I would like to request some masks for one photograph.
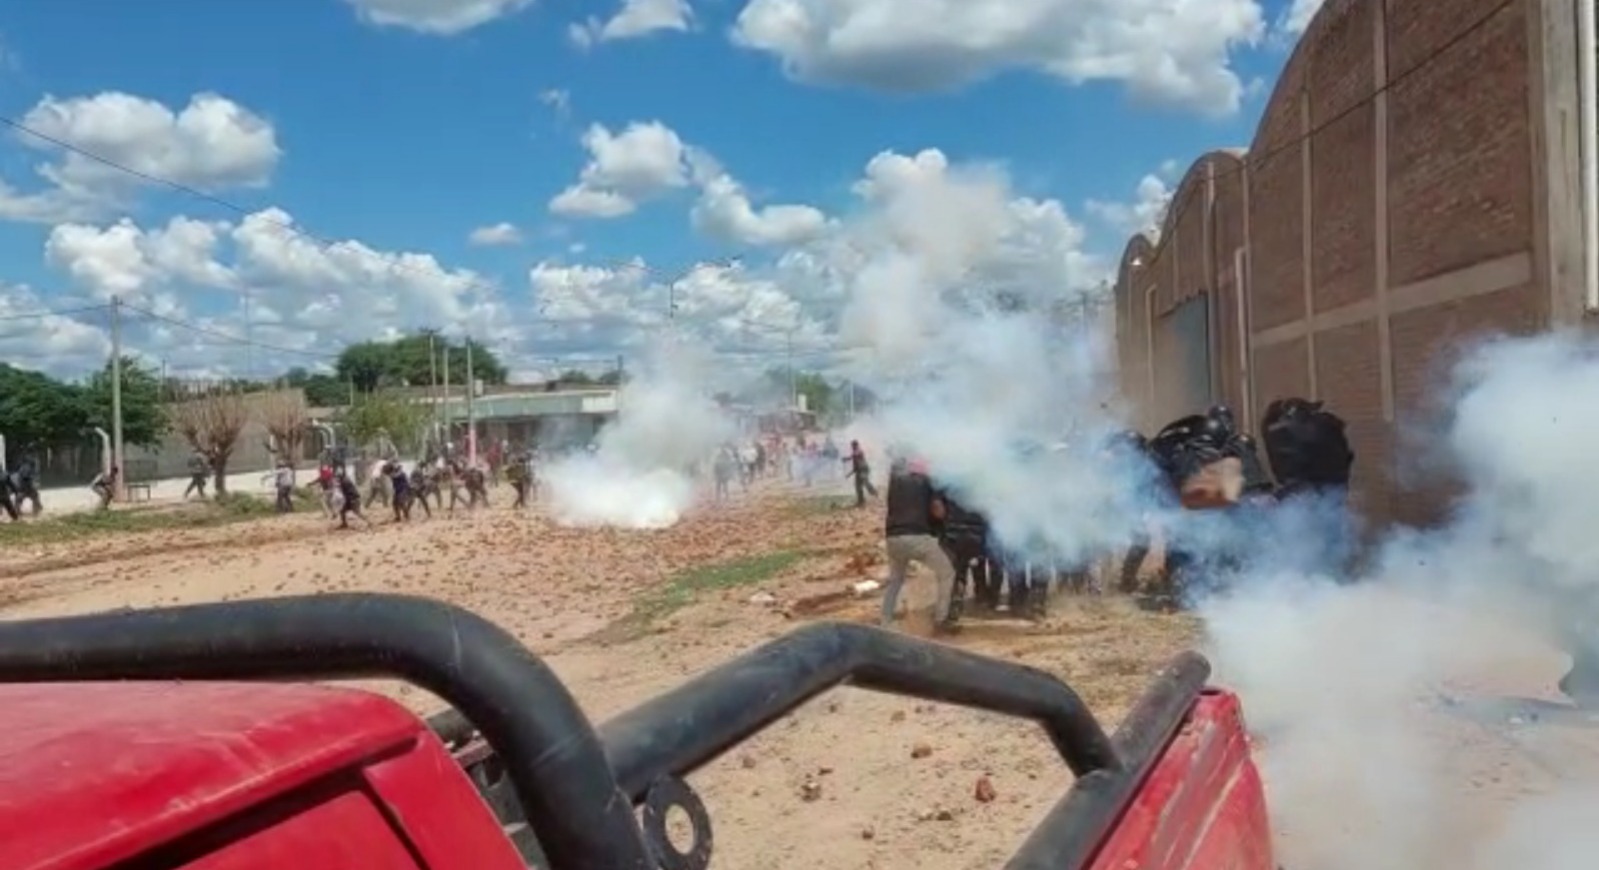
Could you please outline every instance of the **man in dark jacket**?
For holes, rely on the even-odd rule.
[[[910,563],[917,562],[934,572],[937,582],[937,601],[933,617],[935,628],[947,630],[951,627],[951,604],[956,571],[934,533],[946,517],[945,502],[929,477],[925,465],[918,462],[899,460],[891,471],[886,500],[885,544],[889,575],[882,604],[882,621],[885,626],[891,624],[896,614],[898,598],[905,581]]]
[[[1238,501],[1252,503],[1264,498],[1269,500],[1273,484],[1262,463],[1254,439],[1238,430],[1231,409],[1217,404],[1205,412],[1177,420],[1162,429],[1150,442],[1150,451],[1165,477],[1166,489],[1186,506],[1190,504],[1184,487],[1209,467],[1227,458],[1240,462],[1243,486]],[[1239,503],[1220,507],[1224,513],[1194,522],[1208,527],[1204,553],[1195,553],[1194,544],[1177,538],[1167,540],[1166,575],[1169,595],[1176,598],[1191,590],[1211,585],[1223,571],[1238,569],[1246,555],[1238,551]]]
[[[36,457],[30,453],[21,459],[13,476],[14,495],[16,507],[20,512],[25,501],[31,503],[30,515],[37,516],[42,512],[42,501],[39,486],[39,465]]]
[[[941,542],[954,567],[955,575],[951,601],[951,620],[957,620],[963,611],[969,576],[973,593],[973,602],[978,608],[991,612],[998,609],[999,601],[998,582],[991,582],[987,557],[987,539],[988,523],[986,517],[952,497],[947,488],[943,493],[945,516],[942,528]]]
[[[0,512],[4,512],[12,522],[18,522],[20,518],[18,508],[19,499],[15,497],[13,481],[14,475],[0,468]]]
[[[868,496],[876,497],[877,492],[871,481],[869,464],[865,453],[858,440],[851,440],[850,455],[844,458],[843,462],[848,463],[849,469],[847,476],[853,478],[855,492],[857,500],[857,507],[864,507]]]

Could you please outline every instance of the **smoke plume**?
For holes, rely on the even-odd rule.
[[[1172,513],[1149,498],[1149,468],[1109,458],[1098,445],[1124,422],[1115,398],[1107,394],[1110,342],[1105,330],[1059,314],[1064,285],[1037,282],[1017,258],[1026,243],[1016,204],[992,171],[922,173],[913,186],[906,171],[877,179],[870,192],[877,207],[851,229],[871,252],[851,275],[843,338],[859,349],[847,374],[879,394],[881,409],[855,427],[878,453],[917,454],[960,499],[987,513],[1001,543],[1015,554],[1071,563],[1121,548],[1150,517],[1204,559],[1243,543],[1249,556],[1225,593],[1198,603],[1218,681],[1239,691],[1262,746],[1260,756],[1286,865],[1302,870],[1525,867],[1552,870],[1589,866],[1596,847],[1571,829],[1599,784],[1599,769],[1560,762],[1559,738],[1508,732],[1515,717],[1471,702],[1517,694],[1550,697],[1563,662],[1554,648],[1588,637],[1599,565],[1599,464],[1588,459],[1587,433],[1599,432],[1599,359],[1591,345],[1569,335],[1487,342],[1468,350],[1441,388],[1447,412],[1431,431],[1430,444],[1460,488],[1454,510],[1437,527],[1387,533],[1355,577],[1335,546],[1349,521],[1342,505],[1310,498],[1258,514],[1241,530],[1202,514]],[[1356,474],[1389,473],[1359,456]],[[1457,715],[1480,707],[1503,715]]]
[[[1589,526],[1599,511],[1599,466],[1592,462],[1586,433],[1599,431],[1599,408],[1580,398],[1599,394],[1599,359],[1592,344],[1570,335],[1485,342],[1467,353],[1454,370],[1446,415],[1432,437],[1462,487],[1453,511],[1437,528],[1392,533],[1381,542],[1363,577],[1353,585],[1326,574],[1260,568],[1202,608],[1219,680],[1241,692],[1249,721],[1263,737],[1262,765],[1287,864],[1312,870],[1319,868],[1519,867],[1550,870],[1590,866],[1597,847],[1592,827],[1571,824],[1590,810],[1599,771],[1562,756],[1557,732],[1525,730],[1537,707],[1504,695],[1551,698],[1562,663],[1550,646],[1577,642],[1595,612],[1599,539]],[[1294,540],[1263,528],[1261,541]],[[1533,747],[1553,739],[1543,758]]]
[[[554,462],[544,473],[553,517],[562,524],[578,526],[609,526],[634,529],[664,528],[676,524],[696,500],[696,485],[690,469],[709,458],[717,446],[733,436],[734,426],[709,395],[707,384],[713,383],[711,358],[684,344],[665,339],[653,346],[645,361],[621,389],[618,421],[600,431],[592,452],[581,452]]]
[[[1142,470],[1104,455],[1100,445],[1117,423],[1109,409],[1110,341],[1085,318],[1061,314],[1069,286],[1038,280],[1057,276],[1085,287],[1095,271],[1089,263],[1040,264],[1035,246],[1042,226],[1071,228],[1061,213],[1013,195],[1003,174],[991,167],[953,168],[925,151],[913,161],[874,162],[863,190],[873,208],[850,229],[870,252],[851,276],[841,338],[861,350],[846,373],[878,394],[882,407],[859,427],[876,459],[889,452],[923,458],[958,499],[986,512],[997,535],[1014,553],[1074,560],[1127,541],[1140,514],[1135,488],[1124,485]]]

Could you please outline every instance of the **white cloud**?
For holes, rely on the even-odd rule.
[[[133,191],[157,179],[212,193],[232,188],[256,188],[266,186],[282,154],[273,126],[261,116],[227,98],[211,93],[195,94],[184,108],[176,111],[156,101],[111,90],[93,96],[59,99],[48,95],[22,117],[23,125],[53,141],[19,132],[17,141],[53,157],[35,169],[46,186],[30,193],[0,181],[0,218],[50,223],[94,219],[115,208],[125,207]],[[122,167],[116,168],[74,152],[74,147]]]
[[[476,228],[469,234],[469,243],[478,246],[509,246],[519,244],[523,238],[519,229],[508,222],[502,222],[495,224]]]
[[[603,20],[592,16],[582,23],[573,23],[569,29],[569,36],[576,45],[587,48],[599,42],[641,38],[657,32],[666,31],[685,32],[689,30],[693,20],[692,10],[687,0],[622,0],[621,8],[609,19]]]
[[[808,353],[838,346],[843,302],[861,285],[881,278],[868,272],[882,250],[899,249],[923,275],[944,276],[968,290],[986,293],[1004,289],[1028,299],[1048,301],[1094,286],[1108,275],[1107,260],[1084,252],[1085,232],[1057,201],[1018,195],[1003,172],[990,165],[951,165],[944,153],[931,149],[910,156],[887,151],[872,158],[854,189],[860,204],[854,212],[830,220],[821,214],[790,242],[770,241],[776,256],[762,264],[701,264],[676,277],[653,271],[639,259],[616,267],[542,262],[530,271],[531,290],[549,324],[550,337],[557,341],[615,346],[635,341],[666,324],[666,311],[675,310],[673,329],[688,332],[715,349],[778,352],[787,347],[791,329],[797,349]],[[709,191],[724,177],[712,163],[698,162],[697,180]],[[900,317],[916,313],[900,308]]]
[[[165,227],[145,231],[127,218],[105,228],[84,224],[62,224],[52,228],[45,245],[46,262],[65,272],[98,300],[107,301],[114,295],[136,304],[149,301],[148,293],[179,283],[187,286],[224,289],[236,286],[234,271],[215,260],[219,244],[230,227],[226,222],[205,222],[179,216],[171,219]]]
[[[111,347],[105,314],[99,311],[72,315],[25,316],[64,307],[60,298],[45,298],[27,285],[10,285],[0,282],[0,359],[20,367],[41,370],[56,377],[79,378],[103,366],[109,358]]]
[[[46,244],[46,260],[97,300],[118,294],[133,305],[237,337],[246,333],[244,296],[249,301],[249,330],[254,340],[277,347],[333,355],[347,342],[429,327],[469,333],[514,354],[521,340],[521,325],[506,311],[496,287],[471,270],[449,268],[427,253],[382,250],[352,239],[327,246],[291,230],[293,219],[287,212],[270,207],[233,223],[176,217],[160,228],[143,228],[128,219],[104,226],[76,224],[55,227]],[[197,370],[212,365],[221,347],[232,356],[224,364],[238,365],[243,359],[238,347],[176,327],[141,321],[131,315],[130,347],[170,359],[177,369]],[[276,371],[308,360],[263,349],[255,355],[260,371]],[[199,295],[209,288],[229,291],[221,307]]]
[[[1291,37],[1297,37],[1303,34],[1308,28],[1312,20],[1323,4],[1324,0],[1293,0],[1291,5],[1284,14],[1278,24],[1278,29],[1284,34]]]
[[[571,96],[568,90],[556,88],[551,88],[540,92],[538,98],[541,103],[549,107],[555,114],[558,119],[565,120],[571,115]]]
[[[754,246],[790,246],[811,241],[821,236],[827,228],[827,218],[819,209],[804,205],[768,205],[757,209],[740,183],[725,172],[704,180],[700,198],[692,210],[692,220],[697,230],[719,240]]]
[[[577,183],[564,190],[549,202],[552,213],[568,217],[613,218],[634,212],[641,201],[689,184],[689,172],[684,144],[676,132],[658,121],[632,123],[615,135],[601,124],[593,124],[581,139],[590,156]]]
[[[700,194],[690,216],[694,226],[703,233],[724,242],[762,247],[789,246],[815,240],[827,229],[825,214],[810,206],[781,204],[756,207],[742,184],[730,174],[707,151],[687,145],[675,131],[658,121],[631,123],[618,135],[596,123],[584,135],[583,144],[590,156],[577,183],[566,188],[549,202],[551,212],[568,217],[615,218],[634,213],[642,202],[672,190],[697,185]]]
[[[901,91],[929,91],[961,86],[1011,70],[1033,70],[1074,85],[1094,81],[1121,81],[1136,97],[1219,115],[1237,110],[1245,88],[1229,62],[1233,48],[1257,43],[1266,33],[1260,0],[964,0],[749,0],[738,17],[732,34],[736,44],[777,56],[790,76],[803,81],[846,84]]]
[[[509,16],[532,5],[534,0],[345,0],[355,9],[362,20],[374,25],[396,27],[433,35],[449,36],[467,31],[500,18]]]
[[[1057,201],[1020,195],[997,166],[951,163],[939,150],[913,154],[881,153],[869,161],[855,190],[856,205],[832,217],[800,206],[753,207],[741,187],[705,155],[680,156],[680,165],[619,160],[612,156],[587,177],[635,194],[653,184],[698,186],[704,196],[698,215],[703,228],[713,211],[728,239],[767,246],[748,262],[698,263],[685,270],[653,269],[641,259],[609,265],[549,259],[531,267],[526,287],[508,295],[471,270],[452,268],[427,253],[386,250],[354,239],[327,246],[292,231],[292,216],[269,208],[232,222],[179,218],[146,226],[130,220],[59,225],[45,244],[46,261],[86,297],[102,301],[113,293],[151,310],[238,337],[246,333],[243,298],[249,299],[251,337],[276,347],[332,355],[348,342],[432,326],[484,339],[512,369],[525,370],[539,357],[627,353],[667,325],[718,351],[782,354],[791,342],[808,364],[827,364],[842,338],[840,326],[845,300],[881,276],[869,272],[883,250],[900,250],[927,275],[953,276],[973,290],[1018,289],[1043,298],[1098,282],[1106,266],[1083,250],[1083,230]],[[131,349],[166,358],[176,372],[239,370],[248,355],[226,342],[131,317],[127,336]],[[263,374],[317,361],[263,348],[253,353],[254,371]],[[78,332],[63,347],[88,348],[89,334]],[[724,208],[741,197],[748,210]],[[567,257],[582,253],[574,242]]]
[[[1161,225],[1174,192],[1165,179],[1169,176],[1163,164],[1161,175],[1152,174],[1146,175],[1139,181],[1134,198],[1129,202],[1116,202],[1090,199],[1084,204],[1087,213],[1121,235],[1130,236],[1140,232],[1148,233],[1152,241],[1158,240]]]

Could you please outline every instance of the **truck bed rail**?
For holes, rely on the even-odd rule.
[[[1013,869],[1084,867],[1208,678],[1209,664],[1195,654],[1180,655],[1161,675],[1112,740],[1071,687],[1043,671],[872,628],[839,622],[809,625],[732,660],[595,728],[553,671],[505,630],[463,609],[418,596],[339,594],[221,603],[0,623],[0,682],[399,678],[434,693],[458,710],[429,720],[448,742],[460,742],[476,730],[498,755],[551,870],[648,870],[664,861],[658,837],[640,825],[632,806],[645,805],[647,821],[661,795],[683,798],[682,778],[824,691],[843,684],[1027,718],[1039,723],[1078,780],[1010,865]],[[710,854],[708,836],[702,853],[687,866],[702,866]]]

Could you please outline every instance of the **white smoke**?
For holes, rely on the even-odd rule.
[[[618,421],[600,431],[593,453],[582,453],[555,462],[543,472],[553,517],[562,524],[577,526],[609,526],[633,529],[665,528],[677,523],[696,500],[697,487],[691,469],[708,459],[716,448],[735,434],[734,426],[708,393],[714,380],[712,359],[688,345],[668,339],[659,341],[620,392]]]
[[[1050,207],[1014,196],[1004,175],[993,167],[953,167],[925,151],[915,159],[873,163],[861,188],[873,209],[850,229],[870,252],[852,275],[842,319],[842,339],[867,353],[856,358],[849,376],[870,386],[883,402],[877,413],[856,428],[873,439],[865,445],[874,459],[888,451],[918,455],[960,500],[987,513],[997,535],[1017,554],[1077,559],[1107,545],[1125,543],[1138,517],[1134,488],[1123,484],[1138,472],[1102,455],[1100,445],[1116,423],[1106,406],[1109,338],[1087,322],[1054,316],[1073,286],[1038,281],[1057,274],[1081,287],[1098,275],[1091,262],[1039,263],[1039,225],[1072,226]]]
[[[1596,770],[1571,759],[1550,782],[1534,783],[1535,757],[1524,754],[1512,730],[1525,724],[1507,712],[1470,718],[1451,716],[1439,696],[1475,698],[1509,695],[1553,698],[1561,660],[1549,645],[1568,643],[1593,619],[1599,586],[1599,541],[1591,522],[1599,513],[1599,464],[1591,459],[1590,433],[1599,432],[1599,358],[1592,344],[1571,335],[1492,341],[1471,350],[1455,369],[1449,413],[1435,436],[1465,488],[1447,521],[1435,529],[1392,534],[1381,545],[1360,583],[1342,585],[1330,576],[1262,569],[1202,609],[1219,680],[1241,692],[1249,721],[1263,737],[1262,765],[1287,864],[1307,870],[1516,867],[1549,870],[1591,866],[1598,845],[1593,826],[1573,823],[1591,816]],[[1483,763],[1483,750],[1518,762],[1509,774]],[[1295,541],[1263,528],[1260,541]],[[1554,790],[1534,799],[1532,787]]]
[[[1261,761],[1286,862],[1298,870],[1526,867],[1547,870],[1590,865],[1595,846],[1569,831],[1591,784],[1572,771],[1536,802],[1526,796],[1536,778],[1521,778],[1501,796],[1480,794],[1505,774],[1491,760],[1517,744],[1487,723],[1444,712],[1439,694],[1517,693],[1552,697],[1561,659],[1548,645],[1573,636],[1593,609],[1599,551],[1599,464],[1590,460],[1586,433],[1599,433],[1599,370],[1592,347],[1571,336],[1484,344],[1467,355],[1445,388],[1451,411],[1435,438],[1467,490],[1455,513],[1438,529],[1390,534],[1356,583],[1328,568],[1343,518],[1337,506],[1309,499],[1267,512],[1241,538],[1252,556],[1232,593],[1201,606],[1219,681],[1238,690],[1262,742]],[[870,448],[917,454],[964,500],[987,513],[1000,539],[1023,554],[1074,561],[1122,546],[1151,513],[1203,559],[1241,540],[1225,523],[1141,500],[1150,470],[1107,459],[1096,446],[1121,422],[1105,390],[1109,340],[1092,326],[1057,323],[1048,313],[1066,288],[1006,279],[1018,244],[1013,202],[992,172],[946,172],[913,186],[881,182],[873,192],[878,208],[854,230],[874,251],[854,273],[844,317],[845,341],[868,350],[848,373],[882,397],[882,409],[858,427]]]

